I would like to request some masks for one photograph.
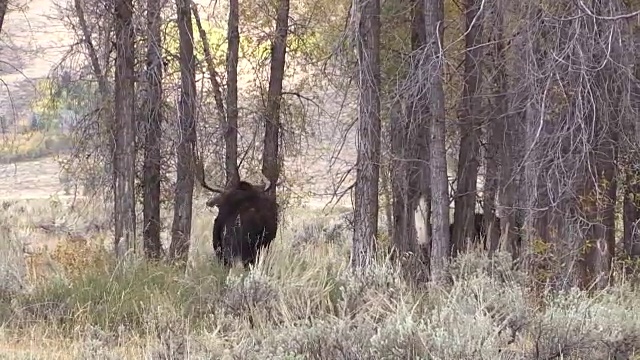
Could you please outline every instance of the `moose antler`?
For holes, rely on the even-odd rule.
[[[261,176],[264,184],[263,189],[264,192],[268,191],[271,186],[271,183],[267,177],[262,173],[261,172]]]
[[[197,153],[194,160],[195,164],[195,176],[196,178],[203,188],[215,193],[221,193],[224,191],[223,190],[216,188],[214,188],[208,185],[205,180],[204,166],[203,163]]]
[[[272,184],[270,180],[262,173],[261,172],[261,176],[264,182],[263,191],[266,192],[270,190],[270,189],[274,187],[281,186],[284,181],[285,180],[282,180],[274,184]]]

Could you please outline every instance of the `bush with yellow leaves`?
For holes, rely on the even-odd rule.
[[[67,276],[74,277],[81,275],[88,267],[98,268],[106,265],[108,260],[108,254],[101,242],[91,241],[87,241],[87,239],[75,239],[69,238],[57,244],[51,255],[52,260],[59,264],[62,270]]]

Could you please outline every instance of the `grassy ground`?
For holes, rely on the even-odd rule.
[[[213,213],[200,210],[194,221],[192,260],[186,271],[166,265],[135,263],[127,268],[118,268],[103,244],[110,239],[107,206],[95,200],[75,204],[75,208],[54,200],[6,202],[0,215],[0,289],[0,359],[428,359],[638,359],[633,350],[640,345],[640,296],[629,283],[590,296],[582,292],[552,293],[532,287],[533,279],[511,269],[503,254],[492,262],[478,254],[465,255],[448,270],[455,281],[451,285],[417,287],[405,281],[392,263],[380,260],[369,275],[356,279],[348,270],[348,235],[332,224],[333,218],[299,210],[284,215],[284,226],[269,254],[248,274],[237,267],[225,272],[211,260],[209,245]],[[34,243],[49,245],[48,252],[32,248]],[[25,245],[31,256],[23,256]]]

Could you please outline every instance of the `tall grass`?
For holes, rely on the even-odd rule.
[[[416,359],[632,359],[640,343],[640,296],[630,284],[622,284],[594,295],[575,290],[567,292],[540,291],[526,274],[512,270],[506,253],[490,260],[480,254],[468,254],[455,261],[448,270],[453,283],[446,285],[415,284],[405,279],[393,262],[379,260],[366,276],[353,276],[348,267],[348,241],[338,241],[326,231],[329,221],[316,214],[300,215],[286,223],[268,254],[248,273],[237,267],[225,271],[211,257],[209,246],[212,214],[200,212],[194,220],[192,261],[186,270],[159,263],[134,262],[127,269],[118,267],[103,241],[111,235],[99,224],[109,219],[95,202],[60,212],[60,203],[11,203],[0,217],[5,229],[3,243],[61,237],[49,252],[36,254],[26,260],[20,256],[3,257],[4,269],[27,268],[23,286],[5,290],[0,300],[0,358],[23,359]],[[66,226],[66,235],[38,232],[38,223],[50,221]],[[81,235],[87,241],[69,241]]]

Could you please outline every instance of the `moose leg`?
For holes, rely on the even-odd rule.
[[[212,236],[212,245],[214,253],[219,259],[224,261],[222,251],[222,234],[224,226],[222,220],[218,215],[214,222]]]

